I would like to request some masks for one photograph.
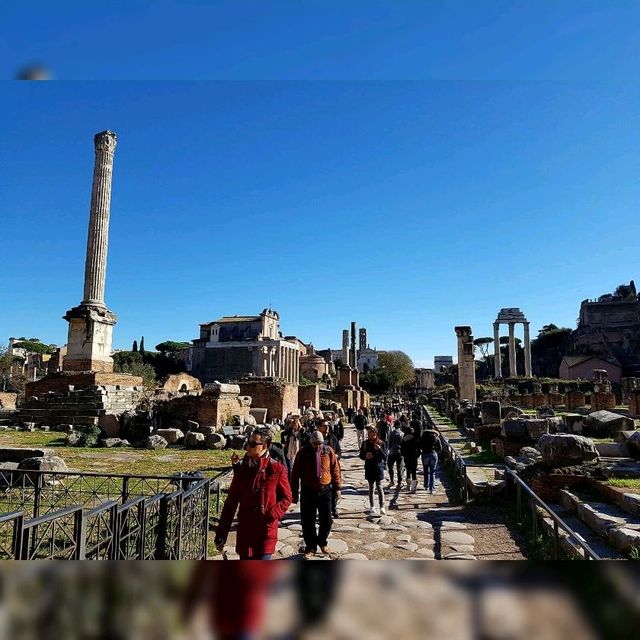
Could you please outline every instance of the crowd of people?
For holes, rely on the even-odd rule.
[[[331,551],[328,542],[333,520],[338,518],[342,486],[341,459],[345,425],[338,413],[308,409],[301,415],[292,415],[285,422],[280,434],[280,443],[274,442],[274,433],[266,427],[255,428],[248,437],[243,458],[232,455],[233,477],[216,531],[215,544],[219,551],[223,550],[236,513],[238,519],[236,551],[241,559],[271,559],[276,547],[279,522],[292,504],[300,503],[300,514],[305,558],[312,558],[319,551],[328,556]],[[387,489],[395,488],[396,496],[406,481],[406,491],[417,493],[417,462],[421,459],[424,475],[424,488],[432,494],[436,491],[435,476],[441,444],[440,435],[433,425],[424,423],[419,412],[405,412],[401,406],[376,405],[372,408],[347,409],[345,418],[356,431],[359,456],[364,462],[364,475],[368,485],[369,506],[367,513],[374,516],[385,514],[385,473],[390,474]],[[374,503],[374,494],[378,500],[378,507]]]

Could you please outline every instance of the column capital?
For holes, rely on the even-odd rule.
[[[117,134],[109,130],[104,131],[95,134],[94,139],[94,144],[96,151],[105,151],[110,153],[114,153],[117,140]]]

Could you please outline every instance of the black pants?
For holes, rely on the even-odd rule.
[[[403,466],[403,461],[402,457],[400,453],[395,453],[389,455],[387,460],[389,475],[391,482],[394,482],[394,467],[398,466],[397,467],[398,484],[402,482]]]
[[[301,520],[303,537],[306,551],[317,551],[318,546],[322,547],[327,545],[328,537],[330,533],[332,524],[332,501],[333,491],[330,487],[317,491],[303,486],[301,490]],[[316,532],[316,515],[320,524]]]
[[[405,468],[406,466],[407,479],[407,483],[411,480],[417,480],[417,458],[412,457],[408,458],[404,458]]]

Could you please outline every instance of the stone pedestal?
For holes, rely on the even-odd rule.
[[[591,396],[591,407],[592,411],[605,410],[611,409],[615,408],[616,404],[616,399],[614,393],[598,393],[594,392]]]
[[[568,410],[572,410],[584,407],[586,403],[585,400],[585,395],[582,391],[575,390],[567,392],[567,401],[566,405]]]
[[[63,361],[63,371],[91,371],[108,373],[113,371],[113,361],[111,357],[112,343],[112,332],[117,320],[116,315],[106,309],[95,308],[83,304],[69,310],[63,318],[69,322],[67,353]]]
[[[561,406],[565,404],[565,398],[564,394],[562,394],[555,392],[550,392],[548,395],[548,406],[552,407]]]

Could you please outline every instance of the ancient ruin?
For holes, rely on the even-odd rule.
[[[500,324],[507,324],[509,329],[509,340],[508,344],[509,362],[509,373],[510,377],[517,377],[517,372],[515,330],[515,325],[519,323],[523,324],[524,328],[525,377],[532,377],[531,348],[529,322],[519,308],[503,308],[500,311],[494,324],[494,346],[495,368],[495,378],[502,378],[502,362],[500,348]]]
[[[458,381],[459,397],[475,404],[476,398],[476,383],[475,368],[474,345],[473,341],[472,330],[470,326],[456,326],[455,331],[458,342]]]

